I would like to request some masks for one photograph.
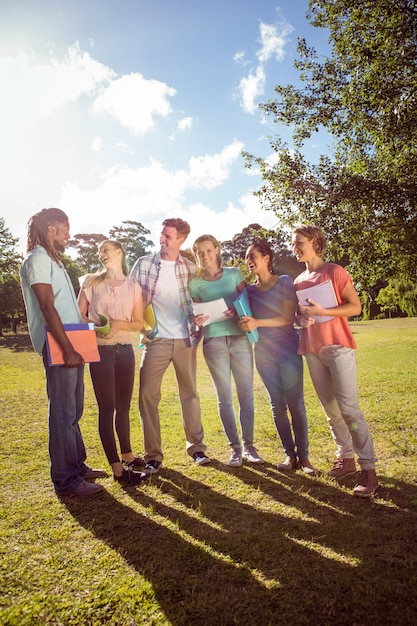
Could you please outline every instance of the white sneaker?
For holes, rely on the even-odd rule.
[[[255,447],[253,446],[248,446],[244,449],[243,454],[243,458],[250,463],[255,463],[260,464],[265,463],[265,460],[261,457],[259,455]]]
[[[232,451],[228,464],[231,467],[238,467],[242,466],[242,454],[240,450],[232,450]]]

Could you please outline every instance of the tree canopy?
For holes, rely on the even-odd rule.
[[[296,66],[302,87],[276,85],[277,99],[260,106],[276,122],[293,126],[293,146],[287,146],[278,135],[271,142],[277,156],[273,165],[262,159],[246,153],[248,167],[259,165],[264,182],[258,194],[264,207],[274,211],[283,223],[292,226],[299,221],[314,221],[325,230],[329,240],[329,252],[332,258],[346,265],[368,302],[373,301],[383,281],[402,278],[415,283],[415,251],[417,244],[417,71],[417,8],[414,0],[366,0],[356,3],[346,0],[310,0],[308,18],[313,26],[328,29],[332,55],[321,61],[305,40],[299,40]],[[304,142],[324,127],[335,139],[331,155],[322,155],[316,164],[307,163],[302,152]]]
[[[13,237],[9,229],[6,227],[4,218],[0,218],[0,337],[2,333],[2,324],[11,322],[15,331],[17,323],[25,317],[25,311],[23,298],[20,286],[19,269],[22,259],[21,254],[17,252],[16,247],[18,239]]]
[[[77,251],[76,263],[80,265],[82,269],[85,273],[94,272],[98,270],[102,267],[98,258],[98,247],[101,242],[107,239],[114,239],[120,242],[124,247],[129,267],[132,267],[137,258],[146,254],[149,252],[149,248],[153,246],[153,242],[145,237],[151,232],[139,222],[128,220],[122,222],[122,226],[114,226],[109,232],[108,237],[101,233],[78,233],[69,242],[69,246]]]

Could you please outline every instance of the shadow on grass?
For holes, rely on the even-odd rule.
[[[0,347],[4,347],[9,349],[14,352],[24,352],[26,351],[33,352],[33,347],[28,333],[17,334],[5,334],[2,336],[0,336]]]
[[[185,624],[206,624],[227,625],[237,623],[285,624],[292,621],[301,624],[411,624],[416,614],[416,565],[415,532],[417,517],[415,511],[393,506],[392,492],[401,493],[406,488],[411,499],[416,497],[416,488],[397,483],[390,492],[390,501],[380,498],[372,501],[353,498],[349,492],[319,479],[310,479],[301,475],[285,476],[267,467],[246,467],[235,470],[237,489],[239,480],[254,487],[254,501],[241,502],[175,470],[166,468],[152,480],[159,490],[158,497],[152,497],[147,488],[127,490],[141,513],[125,505],[107,493],[93,504],[74,500],[64,503],[75,519],[122,556],[138,573],[151,582],[156,599],[169,622],[175,626]],[[269,497],[281,503],[280,513],[265,511],[265,502]],[[226,467],[214,462],[213,471],[230,471]],[[265,499],[257,506],[256,497]]]

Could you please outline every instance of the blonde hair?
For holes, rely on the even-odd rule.
[[[313,248],[316,253],[319,257],[323,257],[325,253],[326,249],[326,240],[325,236],[323,232],[319,227],[314,224],[302,224],[293,228],[293,234],[298,234],[305,237],[313,242]]]
[[[219,268],[222,267],[222,259],[220,251],[220,244],[218,240],[213,236],[209,234],[203,234],[194,241],[192,249],[195,257],[198,269],[197,274],[198,277],[204,274],[204,268],[201,264],[200,258],[198,254],[198,245],[202,243],[207,241],[213,244],[214,247],[219,249],[216,256],[217,263]]]
[[[122,244],[116,240],[103,240],[98,246],[98,250],[105,244],[110,244],[113,248],[122,250],[122,258],[121,262],[122,266],[122,271],[125,277],[129,275],[129,269],[126,258],[126,254]],[[91,285],[97,285],[104,280],[108,271],[104,268],[91,275],[90,282]]]

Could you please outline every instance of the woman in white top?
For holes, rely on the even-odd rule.
[[[100,325],[100,313],[109,319],[110,327],[108,334],[97,332],[97,340],[100,356],[100,362],[90,364],[90,373],[99,411],[99,433],[107,459],[112,468],[114,479],[124,483],[138,484],[147,478],[144,473],[132,471],[134,466],[144,466],[143,458],[133,455],[130,440],[130,419],[129,414],[135,375],[135,358],[132,343],[132,331],[143,331],[143,308],[141,288],[135,279],[128,277],[128,269],[122,245],[116,241],[106,240],[99,245],[99,259],[104,267],[102,271],[82,277],[82,284],[78,299],[81,315]],[[120,460],[116,444],[115,429],[119,441],[121,456]]]

